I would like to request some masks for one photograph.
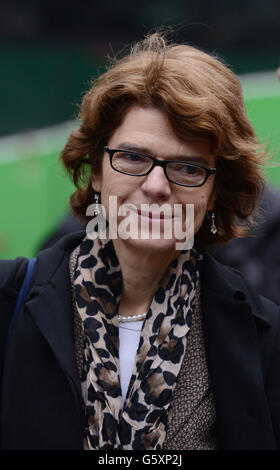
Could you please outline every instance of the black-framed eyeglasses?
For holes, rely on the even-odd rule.
[[[129,150],[115,149],[105,146],[105,152],[109,154],[111,167],[116,171],[123,174],[133,176],[144,176],[149,174],[155,166],[159,166],[163,168],[167,180],[178,185],[188,187],[198,187],[203,185],[211,174],[215,174],[217,168],[209,168],[193,163],[186,163],[181,161],[169,160],[160,160],[148,155]]]

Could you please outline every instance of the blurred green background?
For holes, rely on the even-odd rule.
[[[268,0],[264,3],[247,0],[231,0],[227,2],[199,0],[186,2],[182,0],[165,1],[145,0],[138,4],[125,1],[118,3],[108,0],[101,3],[87,0],[78,5],[70,0],[57,2],[44,0],[40,2],[3,0],[1,4],[0,27],[0,104],[0,258],[12,258],[18,256],[34,256],[43,241],[55,228],[68,209],[69,195],[74,189],[59,163],[59,154],[71,130],[78,125],[76,118],[80,101],[92,78],[102,72],[108,55],[113,56],[127,44],[140,38],[154,27],[161,25],[172,26],[175,31],[173,39],[193,44],[208,52],[218,54],[239,76],[243,87],[247,111],[261,142],[267,142],[274,158],[266,172],[267,181],[280,189],[280,81],[276,76],[276,70],[280,63],[279,30],[280,0]]]

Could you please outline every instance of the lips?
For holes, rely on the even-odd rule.
[[[174,217],[165,214],[162,212],[158,213],[154,213],[150,211],[149,212],[145,211],[142,211],[138,209],[137,212],[140,217],[143,217],[148,218],[152,220],[170,220]]]
[[[160,212],[160,207],[155,210],[147,210],[139,208],[135,205],[131,203],[126,203],[125,205],[126,209],[128,209],[133,212],[136,213],[139,217],[147,219],[151,221],[153,220],[155,221],[157,220],[161,222],[166,221],[170,221],[174,218],[174,214],[171,213],[171,210],[167,211],[163,209]],[[144,205],[146,206],[150,204],[143,204]]]

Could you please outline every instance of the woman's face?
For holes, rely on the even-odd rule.
[[[106,210],[107,220],[109,212],[109,196],[116,196],[118,211],[121,206],[134,207],[133,211],[117,217],[117,223],[120,224],[129,213],[133,215],[139,228],[137,238],[122,239],[121,243],[129,244],[139,250],[154,251],[172,251],[177,241],[175,234],[170,238],[164,237],[164,224],[174,223],[174,208],[176,203],[182,205],[182,231],[186,230],[189,222],[186,216],[186,204],[194,204],[194,233],[197,233],[203,222],[206,212],[214,208],[214,176],[211,175],[201,187],[185,187],[169,182],[166,177],[162,167],[157,166],[146,176],[132,176],[119,173],[111,167],[109,155],[104,152],[101,173],[93,176],[92,183],[94,190],[101,193],[101,202]],[[215,160],[210,151],[207,143],[180,140],[174,133],[165,114],[156,108],[145,108],[135,105],[129,109],[120,126],[115,130],[108,143],[108,147],[115,149],[133,149],[161,160],[180,160],[185,162],[196,163],[210,168],[215,166]],[[157,204],[159,208],[166,204],[171,208],[171,215],[165,212],[165,216],[159,216],[159,211],[155,209],[147,212],[140,207],[144,204]],[[152,220],[156,228],[157,238],[152,238]],[[144,229],[141,233],[141,222]],[[118,244],[122,237],[118,237]]]

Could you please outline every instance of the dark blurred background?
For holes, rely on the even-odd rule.
[[[101,71],[108,55],[112,56],[132,41],[136,41],[158,26],[171,26],[175,31],[174,36],[175,40],[188,42],[209,52],[216,52],[231,66],[236,73],[242,73],[276,69],[280,61],[280,0],[171,0],[144,0],[140,2],[103,0],[104,1],[84,0],[79,2],[71,0],[1,0],[0,13],[0,59],[1,75],[0,100],[1,104],[0,123],[0,136],[53,124],[74,118],[77,113],[77,105],[89,84],[89,79]]]

